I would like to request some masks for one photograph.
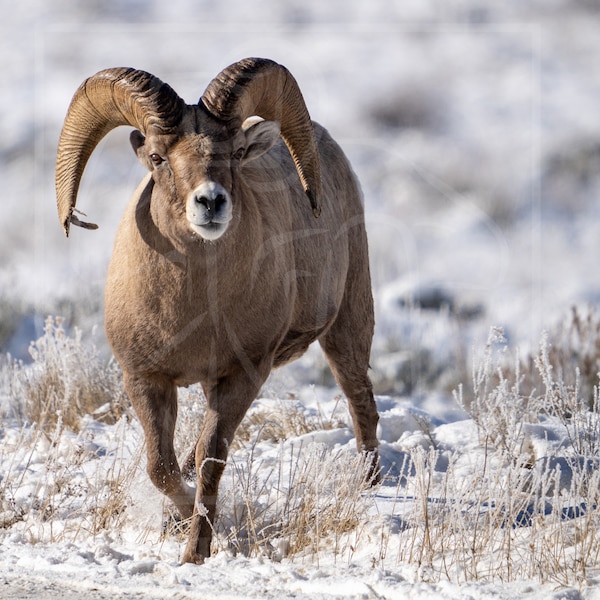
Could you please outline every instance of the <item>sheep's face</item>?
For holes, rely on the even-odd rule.
[[[277,140],[280,131],[278,123],[270,121],[262,121],[232,130],[213,122],[206,123],[206,117],[199,127],[197,118],[191,126],[189,122],[180,135],[161,136],[157,135],[145,137],[137,130],[131,134],[131,143],[140,160],[152,173],[155,185],[159,187],[162,199],[166,199],[166,216],[169,226],[180,230],[180,234],[212,241],[219,239],[227,230],[236,210],[235,180],[239,175],[241,165],[260,156],[270,149]],[[182,223],[185,231],[181,231]]]

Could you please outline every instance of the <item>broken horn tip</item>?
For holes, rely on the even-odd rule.
[[[67,223],[65,223],[65,230],[68,231],[70,225],[74,225],[82,228],[90,230],[94,230],[98,229],[98,224],[90,223],[82,221],[77,217],[73,213],[69,219]],[[68,232],[67,235],[68,237]]]

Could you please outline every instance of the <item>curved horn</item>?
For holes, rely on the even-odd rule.
[[[267,120],[280,121],[281,135],[287,146],[293,159],[304,189],[310,201],[315,217],[320,215],[321,178],[318,148],[313,126],[306,106],[297,82],[285,67],[268,59],[254,58],[247,58],[231,65],[222,71],[208,86],[199,102],[216,118],[227,121],[235,119],[242,121],[251,116],[259,116]]]
[[[88,228],[94,228],[98,226],[81,222],[73,213],[80,181],[86,164],[96,146],[109,131],[121,125],[130,125],[147,134],[149,130],[159,133],[169,133],[175,130],[181,119],[185,104],[170,87],[151,74],[130,68],[115,68],[102,71],[84,81],[74,95],[65,118],[58,146],[56,164],[56,189],[59,218],[67,237],[71,223]]]

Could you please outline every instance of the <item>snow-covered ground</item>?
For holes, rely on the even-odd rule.
[[[217,530],[216,554],[200,566],[179,564],[184,540],[175,534],[163,536],[167,509],[147,478],[140,453],[142,433],[136,421],[121,420],[114,425],[103,425],[88,417],[78,435],[58,429],[46,436],[35,429],[4,425],[0,452],[3,536],[0,548],[0,582],[3,598],[137,598],[449,598],[600,598],[596,534],[591,534],[592,543],[560,547],[560,540],[598,526],[598,517],[588,517],[571,481],[582,473],[574,466],[580,460],[569,446],[567,429],[553,417],[522,428],[535,468],[507,470],[515,479],[515,507],[503,506],[502,518],[518,520],[489,538],[485,520],[499,517],[507,465],[496,464],[501,454],[484,451],[478,426],[463,414],[452,414],[441,404],[433,415],[407,399],[379,397],[381,452],[386,481],[374,490],[354,493],[346,488],[357,483],[354,446],[344,404],[327,388],[304,388],[292,399],[261,398],[249,412],[260,417],[242,436],[242,444],[233,452],[222,485],[222,513]],[[291,502],[293,511],[312,511],[329,535],[307,520],[305,548],[288,556],[289,549],[299,542],[294,532],[283,527],[273,536],[267,531],[285,511],[278,507],[281,502]],[[285,440],[273,441],[265,427],[272,423],[267,416],[299,410],[308,420],[320,420],[321,425],[308,433],[288,433]],[[576,560],[592,561],[585,578],[578,582],[567,565]],[[534,477],[539,468],[544,491],[525,491],[521,473]],[[427,517],[435,540],[421,546],[417,542]],[[331,524],[358,517],[360,523],[346,531]],[[192,398],[183,396],[184,415],[197,411]],[[598,469],[589,465],[590,485],[598,486]],[[479,547],[477,564],[470,562],[470,545]],[[510,576],[504,561],[514,561],[513,569],[524,576]],[[471,503],[483,481],[481,506]],[[440,522],[439,504],[456,502],[456,510],[446,506]],[[552,525],[546,532],[534,519],[547,519]],[[429,518],[422,510],[422,501],[429,505]],[[252,510],[252,518],[243,519],[244,509]],[[566,494],[559,496],[552,487],[559,486]],[[539,544],[536,553],[525,550]]]
[[[417,516],[406,489],[398,496],[404,456],[416,460],[431,449],[442,454],[433,472],[435,490],[455,472],[468,483],[482,456],[481,428],[459,407],[451,393],[461,383],[470,385],[472,357],[481,358],[490,326],[501,326],[512,350],[535,351],[543,331],[564,320],[571,306],[599,302],[600,274],[596,268],[600,178],[600,74],[598,70],[600,14],[593,1],[575,0],[483,2],[301,0],[244,2],[136,1],[80,3],[69,0],[25,0],[2,10],[0,53],[2,129],[0,156],[4,208],[0,222],[0,348],[26,360],[28,343],[42,335],[45,314],[62,314],[106,355],[102,333],[102,288],[114,230],[128,198],[144,171],[131,152],[125,128],[109,134],[89,161],[77,204],[100,228],[97,232],[77,231],[65,241],[55,213],[53,174],[56,143],[69,99],[84,78],[107,66],[135,66],[157,74],[189,102],[195,102],[210,79],[229,63],[245,56],[266,56],[285,64],[298,79],[313,117],[330,129],[349,155],[364,189],[378,323],[372,362],[381,416],[381,452],[389,479],[372,494],[364,494],[365,523],[338,553],[321,540],[316,550],[291,557],[237,553],[226,545],[202,567],[178,566],[181,544],[174,535],[161,541],[162,501],[148,483],[142,464],[128,480],[122,517],[91,535],[82,507],[94,514],[86,494],[103,503],[112,476],[139,460],[140,433],[135,421],[104,426],[90,419],[78,435],[63,431],[54,446],[13,420],[4,381],[0,427],[0,486],[4,527],[0,531],[0,597],[219,597],[600,598],[598,549],[590,549],[587,577],[579,582],[537,575],[532,565],[522,565],[523,579],[507,576],[488,555],[478,567],[457,568],[458,550],[443,577],[438,562],[449,553],[432,543],[432,573],[407,554],[413,530],[402,521]],[[289,435],[284,443],[251,438],[233,454],[232,482],[238,465],[247,465],[249,443],[264,474],[295,463],[291,447],[349,460],[353,443],[345,409],[325,372],[319,353],[311,350],[305,359],[272,378],[253,412],[279,410],[293,397],[301,400],[312,420],[335,414],[335,427]],[[574,450],[564,424],[549,417],[520,431],[532,461],[564,460],[567,455],[592,457]],[[65,502],[65,520],[53,518],[46,527],[34,498],[46,498],[57,515]],[[66,495],[52,491],[57,470],[73,483]],[[527,534],[519,527],[514,543],[523,543]],[[310,435],[318,436],[318,450],[310,450]]]

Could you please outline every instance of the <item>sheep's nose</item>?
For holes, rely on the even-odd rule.
[[[200,205],[211,215],[217,214],[225,203],[226,202],[226,198],[223,193],[219,193],[214,196],[215,197],[203,195],[195,197],[196,202]]]
[[[196,196],[195,198],[195,202],[201,206],[208,212],[214,212],[214,208],[215,204],[213,200],[206,196]]]

